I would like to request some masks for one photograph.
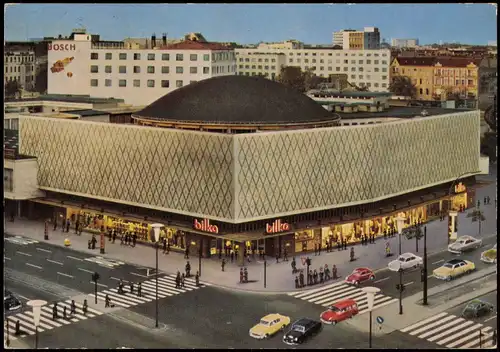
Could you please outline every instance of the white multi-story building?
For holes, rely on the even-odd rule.
[[[258,47],[256,47],[260,50],[261,49],[275,49],[284,50],[303,49],[305,45],[301,42],[296,40],[291,39],[293,40],[286,40],[282,42],[268,43],[259,43]]]
[[[214,43],[187,41],[154,49],[148,49],[104,48],[100,45],[92,43],[89,35],[75,35],[74,40],[53,41],[48,48],[48,94],[89,95],[93,97],[123,99],[127,104],[140,105],[147,105],[164,95],[176,89],[194,82],[216,76],[236,74],[236,63],[234,50]]]
[[[347,81],[360,87],[367,86],[369,90],[374,92],[381,91],[387,91],[389,83],[390,50],[343,50],[314,48],[290,50],[268,49],[242,49],[236,48],[236,52],[238,72],[239,75],[246,75],[246,72],[252,72],[251,69],[246,69],[246,65],[256,65],[257,71],[259,62],[252,63],[251,61],[247,62],[246,59],[255,58],[258,60],[258,52],[264,58],[270,54],[284,54],[285,66],[295,66],[300,67],[303,72],[307,69],[311,69],[315,75],[322,77],[328,77],[331,75],[346,75]],[[245,65],[241,69],[240,65]]]
[[[5,83],[9,81],[16,81],[19,83],[20,87],[26,90],[33,90],[35,83],[35,53],[31,51],[8,51],[4,53],[4,73],[5,71],[4,79]]]
[[[262,52],[255,49],[257,51],[250,50],[237,52],[237,71],[239,75],[254,76],[262,76],[274,80],[280,75],[281,68],[286,65],[286,56],[284,53],[270,52]]]
[[[393,39],[395,38],[391,39],[391,45],[392,47],[405,48],[414,48],[418,46],[419,44],[419,40],[417,39]]]

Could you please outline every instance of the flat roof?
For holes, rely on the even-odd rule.
[[[52,94],[47,95],[41,95],[35,98],[11,99],[5,99],[5,103],[14,102],[18,102],[41,101],[60,101],[64,102],[85,103],[111,103],[109,102],[123,103],[124,101],[123,99],[107,98],[103,98],[93,97],[86,95],[68,95]]]
[[[421,113],[424,109],[428,114],[425,116],[433,116],[470,111],[474,111],[474,109],[454,109],[427,107],[426,108],[420,107],[392,107],[380,112],[354,112],[350,113],[340,112],[334,112],[339,115],[340,115],[342,119],[347,119],[380,118],[411,118],[417,116],[422,117]]]
[[[78,110],[72,110],[64,111],[64,113],[73,114],[79,115],[83,117],[90,116],[108,115],[110,114],[104,111],[100,111],[92,109],[80,109]]]

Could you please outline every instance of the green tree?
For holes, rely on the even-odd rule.
[[[16,80],[10,80],[6,82],[4,88],[6,97],[15,97],[20,93],[21,89],[21,87],[18,81]]]
[[[395,94],[395,95],[412,98],[412,99],[416,97],[417,90],[416,86],[412,83],[411,78],[406,76],[395,76],[389,86],[389,91]]]
[[[277,81],[283,84],[300,92],[304,92],[304,76],[300,68],[301,67],[289,66],[283,66]]]
[[[482,138],[481,137],[480,146],[480,153],[489,157],[490,162],[494,163],[497,161],[497,157],[496,153],[497,149],[497,133],[495,132],[486,132]]]

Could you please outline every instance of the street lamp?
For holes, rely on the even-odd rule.
[[[403,229],[405,218],[401,213],[395,218],[398,232],[399,246],[399,254],[400,256],[402,251],[401,236]],[[400,267],[398,271],[399,271],[399,314],[402,315],[403,313],[402,299],[403,285],[403,272],[402,268]],[[400,265],[401,266],[401,261],[400,263],[399,261]]]
[[[156,320],[155,327],[157,328],[159,327],[158,320],[159,303],[158,302],[158,254],[159,244],[160,234],[161,228],[165,226],[162,224],[156,223],[151,225],[152,229],[153,227],[154,234],[156,253],[156,273],[155,271],[156,277],[155,276],[156,286],[155,294],[156,302]]]
[[[43,300],[32,300],[27,302],[27,305],[31,306],[33,310],[33,316],[35,328],[35,349],[38,349],[38,327],[40,322],[41,308],[47,304],[47,302]]]
[[[380,289],[376,287],[363,287],[361,290],[367,294],[367,299],[369,315],[369,348],[372,348],[372,312],[374,304],[374,298],[377,293],[380,292]]]

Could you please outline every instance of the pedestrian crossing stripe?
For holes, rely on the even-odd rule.
[[[479,348],[479,346],[486,347],[491,346],[493,342],[493,332],[491,327],[444,312],[441,313],[404,328],[400,331],[437,344],[449,348],[457,348],[464,349]]]
[[[105,290],[97,293],[97,298],[100,300],[105,301],[106,295],[109,296],[111,304],[124,308],[128,308],[139,304],[151,302],[156,299],[156,278],[154,278],[141,282],[141,296],[138,295],[138,285],[134,285],[134,291],[130,293],[130,286],[124,284],[124,293],[119,295],[117,287]],[[176,276],[174,273],[173,275],[158,277],[158,299],[169,297],[195,290],[210,285],[210,284],[200,282],[200,286],[196,286],[196,282],[195,279],[189,278],[185,278],[184,287],[176,288],[175,280]],[[94,296],[94,293],[90,293],[89,296]]]
[[[368,312],[368,307],[367,296],[365,292],[363,292],[361,288],[355,286],[349,285],[344,282],[337,282],[319,288],[303,291],[291,292],[287,295],[316,304],[320,305],[324,307],[328,307],[334,303],[348,298],[353,299],[357,302],[359,313],[357,314],[362,314]],[[377,293],[374,298],[374,304],[373,309],[378,308],[397,302],[397,299]]]
[[[116,261],[117,260],[107,259],[105,258],[100,256],[96,256],[96,257],[85,258],[84,260],[95,263],[101,266],[103,266],[109,268],[114,268],[125,264],[124,262]]]
[[[75,301],[76,313],[72,315],[70,314],[71,308],[71,299],[64,302],[58,302],[58,319],[53,320],[52,310],[53,306],[42,306],[41,311],[40,320],[38,328],[38,332],[42,332],[46,330],[51,330],[66,325],[98,316],[104,313],[91,308],[87,308],[87,314],[83,315],[83,305]],[[9,340],[16,340],[19,336],[14,336],[16,323],[18,320],[23,335],[35,335],[35,326],[33,317],[33,313],[31,309],[28,309],[23,312],[18,313],[7,317],[7,323],[9,327]],[[66,320],[63,316],[63,310],[65,306],[67,310],[67,315]],[[7,337],[7,331],[4,329],[4,341]]]
[[[27,238],[21,237],[23,236],[7,237],[8,236],[4,237],[4,241],[5,240],[12,243],[21,245],[25,245],[39,243],[39,241],[33,239]]]

